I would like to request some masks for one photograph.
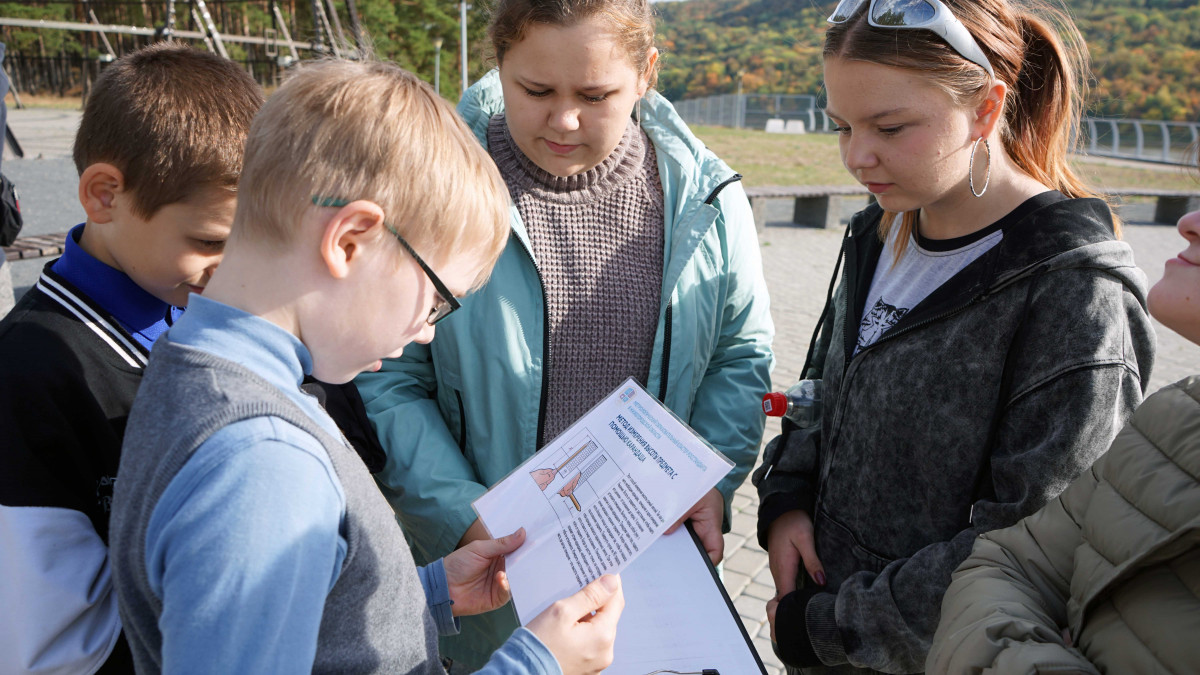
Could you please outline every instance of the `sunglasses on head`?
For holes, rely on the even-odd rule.
[[[395,227],[384,221],[385,228],[397,239],[418,265],[433,285],[437,295],[434,304],[427,318],[428,325],[435,325],[461,306],[459,301],[398,231]],[[343,207],[351,202],[347,200],[334,198],[314,196],[311,202],[320,207]]]
[[[925,29],[936,33],[963,57],[984,68],[994,78],[994,70],[976,41],[965,27],[941,0],[869,0],[868,21],[870,25],[879,28],[914,29]],[[840,24],[851,20],[867,0],[841,0],[827,20],[830,24]]]

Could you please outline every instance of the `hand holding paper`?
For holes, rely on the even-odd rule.
[[[678,519],[672,527],[667,530],[665,534],[671,534],[675,531],[686,521],[690,519],[694,530],[703,544],[712,564],[719,564],[723,558],[724,540],[721,532],[724,516],[724,498],[715,488],[710,490],[693,506],[691,510]]]
[[[626,603],[618,576],[604,575],[573,595],[554,603],[530,622],[527,626],[547,647],[554,655],[564,673],[598,674],[613,662],[613,645],[616,638],[618,621]]]
[[[523,544],[526,538],[524,530],[518,530],[510,535],[496,539],[489,539],[474,541],[446,556],[443,561],[454,616],[469,616],[493,610],[506,604],[510,597],[510,588],[505,571],[505,555],[515,550]]]
[[[733,465],[631,379],[630,379],[473,504],[490,532],[509,532],[523,526],[529,535],[526,544],[506,559],[516,611],[525,623],[559,599],[571,595],[605,573],[619,573],[668,528],[697,505]],[[722,508],[717,507],[716,533],[718,540]]]

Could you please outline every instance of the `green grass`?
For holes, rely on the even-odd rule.
[[[855,181],[841,164],[837,136],[833,134],[768,134],[762,131],[709,126],[693,126],[692,130],[720,157],[743,176],[747,186],[829,185],[855,185]],[[1103,158],[1074,157],[1073,167],[1089,185],[1104,189],[1137,187],[1188,190],[1200,190],[1200,181],[1185,168],[1158,165],[1130,166],[1123,162],[1108,162]]]
[[[710,126],[692,126],[692,130],[721,158],[735,170],[742,174],[747,185],[758,186],[821,185],[855,185],[856,181],[843,167],[840,158],[837,135],[831,134],[768,134],[762,131]]]

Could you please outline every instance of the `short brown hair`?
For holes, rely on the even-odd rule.
[[[1072,140],[1072,127],[1080,119],[1086,83],[1082,77],[1088,72],[1086,47],[1082,36],[1068,15],[1041,0],[942,0],[975,39],[995,70],[995,77],[1009,86],[1000,131],[1004,151],[1024,173],[1071,198],[1100,197],[1071,168],[1068,156]],[[983,68],[961,56],[932,30],[900,30],[870,26],[865,3],[863,7],[850,21],[829,27],[822,55],[880,64],[920,73],[948,94],[957,105],[978,106],[990,86],[991,78]],[[899,220],[901,229],[897,241],[897,261],[906,245],[917,215],[914,210]],[[898,214],[886,213],[879,230],[885,239]],[[1119,236],[1119,221],[1113,219]]]
[[[594,16],[600,16],[608,22],[637,72],[646,77],[651,88],[656,85],[658,73],[658,63],[651,71],[647,53],[654,46],[655,20],[649,0],[497,0],[489,23],[488,34],[498,62],[502,62],[505,54],[511,46],[523,40],[530,25],[535,24],[568,27]]]
[[[297,228],[315,198],[373,201],[383,209],[386,219],[427,261],[446,260],[452,254],[475,254],[487,263],[473,286],[483,283],[507,241],[509,230],[508,191],[491,159],[448,102],[417,77],[393,64],[365,60],[355,62],[331,59],[301,66],[272,96],[254,121],[246,143],[245,163],[232,237],[288,246],[296,239]]]
[[[162,41],[122,57],[105,69],[89,94],[74,145],[73,158],[79,173],[95,163],[111,163],[123,173],[126,187],[133,196],[133,210],[146,219],[163,206],[184,200],[198,190],[214,186],[235,189],[241,172],[244,140],[252,119],[264,101],[260,87],[233,61],[177,43]]]

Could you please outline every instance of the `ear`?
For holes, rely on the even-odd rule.
[[[123,172],[110,163],[96,163],[86,167],[80,177],[78,185],[78,197],[90,223],[109,223],[112,219],[112,212],[117,195],[125,191]]]
[[[649,89],[650,77],[653,72],[659,57],[659,50],[655,47],[650,47],[647,52],[646,68],[640,79],[639,86],[639,99],[645,95]]]
[[[1007,86],[1003,81],[993,80],[993,84],[988,90],[984,99],[975,109],[975,118],[972,124],[972,140],[980,137],[989,138],[1003,116],[1004,104],[1007,92]]]
[[[380,240],[379,229],[385,226],[383,209],[373,202],[366,200],[357,200],[339,208],[336,213],[324,223],[320,245],[320,252],[325,265],[334,279],[345,279],[350,273],[352,268],[360,264],[368,250]]]

